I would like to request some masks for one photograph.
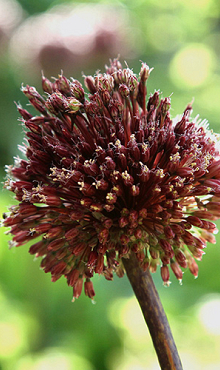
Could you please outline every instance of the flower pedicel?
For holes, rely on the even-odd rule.
[[[201,260],[207,241],[215,243],[216,226],[212,221],[220,217],[220,161],[216,136],[207,129],[207,123],[189,119],[192,108],[189,104],[179,120],[172,121],[170,117],[170,98],[160,99],[158,90],[146,100],[146,82],[152,70],[143,62],[138,78],[128,67],[124,69],[116,58],[103,74],[85,77],[84,83],[90,93],[85,92],[79,81],[60,76],[53,83],[43,76],[42,81],[44,96],[40,95],[35,88],[27,86],[21,89],[39,114],[34,117],[26,110],[18,106],[26,132],[27,144],[22,147],[27,159],[17,158],[14,166],[8,166],[8,179],[4,186],[14,193],[19,204],[11,206],[9,214],[5,215],[4,224],[13,236],[10,246],[19,246],[31,241],[30,253],[42,258],[41,265],[45,272],[51,272],[53,282],[65,275],[68,285],[73,286],[73,298],[79,298],[84,283],[85,294],[92,298],[95,294],[91,278],[95,273],[104,275],[106,279],[112,280],[114,270],[120,278],[124,273],[123,258],[128,258],[131,253],[135,253],[141,267],[154,272],[159,264],[164,285],[169,285],[170,271],[181,281],[184,269],[188,267],[194,276],[198,276],[198,267],[194,259]]]

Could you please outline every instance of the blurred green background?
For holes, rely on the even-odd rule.
[[[182,113],[188,103],[195,99],[193,115],[208,119],[213,130],[219,133],[220,101],[220,4],[218,0],[158,0],[86,1],[82,2],[42,0],[0,0],[0,110],[1,114],[0,165],[1,176],[4,181],[4,165],[13,163],[13,157],[19,154],[17,147],[23,140],[23,133],[14,101],[19,102],[25,107],[27,101],[20,91],[21,83],[33,85],[40,89],[42,69],[47,77],[56,76],[63,70],[65,75],[83,80],[82,73],[89,74],[103,69],[106,62],[120,54],[122,63],[125,59],[130,67],[138,74],[141,60],[154,68],[148,83],[148,94],[159,88],[163,96],[172,96],[172,117]],[[63,278],[52,284],[48,275],[39,270],[39,261],[33,261],[33,256],[28,255],[28,246],[9,250],[7,244],[8,237],[1,228],[0,243],[0,370],[155,370],[159,369],[150,337],[126,277],[110,282],[101,277],[95,277],[96,305],[83,295],[77,302],[71,303],[72,293]],[[173,276],[169,290],[163,287],[158,272],[153,276],[169,319],[185,370],[220,370],[220,235],[215,245],[208,245],[207,252],[199,266],[199,278],[195,280],[190,273],[185,272],[182,287]],[[12,196],[4,189],[0,194],[0,212],[4,212],[14,201]]]

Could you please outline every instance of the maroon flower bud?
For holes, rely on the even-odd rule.
[[[182,234],[182,238],[185,244],[190,245],[190,246],[195,244],[194,236],[189,232],[185,230],[184,234]]]
[[[162,118],[160,124],[160,125],[162,128],[163,118],[165,118],[170,109],[171,103],[170,98],[164,98],[166,99],[162,99],[161,102],[161,114]],[[158,115],[158,112],[157,113]]]
[[[67,275],[67,279],[68,285],[69,285],[73,287],[78,280],[79,276],[80,273],[78,269],[74,269]]]
[[[140,191],[139,186],[135,185],[132,185],[129,190],[131,195],[134,196],[134,197],[139,195]]]
[[[54,87],[53,83],[42,74],[42,86],[43,90],[47,93],[52,94],[53,91],[54,93]]]
[[[55,275],[60,275],[60,277],[63,271],[64,271],[66,267],[66,263],[64,261],[60,261],[60,262],[53,266],[52,270],[51,268],[51,273]]]
[[[133,185],[134,180],[132,176],[127,172],[127,169],[126,171],[122,173],[122,177],[123,181],[126,186],[130,186]]]
[[[89,255],[87,265],[90,268],[88,269],[93,269],[95,267],[98,256],[97,252],[93,250],[92,250]]]
[[[61,93],[57,92],[56,93],[52,93],[48,98],[45,104],[47,109],[53,114],[57,114],[59,111],[64,112],[68,110],[68,103],[66,97],[64,97]]]
[[[188,267],[190,271],[195,277],[196,279],[198,276],[198,266],[193,257],[190,256],[188,259]]]
[[[159,239],[161,240],[159,242],[162,248],[165,252],[168,251],[170,251],[172,249],[171,244],[167,241],[163,239]]]
[[[106,227],[104,228],[110,229],[111,228],[113,224],[113,220],[109,218],[108,218],[104,220],[103,225]]]
[[[110,93],[106,90],[105,90],[101,92],[101,95],[103,103],[105,106],[108,106],[110,102],[111,98],[111,97]]]
[[[138,212],[136,210],[132,210],[129,214],[129,221],[131,224],[137,221],[138,219]]]
[[[122,229],[123,228],[129,224],[129,221],[127,217],[122,216],[122,217],[119,218],[119,225]]]
[[[161,276],[165,286],[169,286],[170,284],[169,279],[170,275],[168,266],[167,265],[163,265],[161,268]]]
[[[43,102],[43,103],[39,100],[36,98],[29,98],[29,102],[33,105],[33,107],[41,113],[45,115],[47,115],[46,107],[46,103]]]
[[[108,212],[112,212],[114,209],[115,208],[113,204],[105,204],[103,208]]]
[[[95,269],[95,273],[101,274],[103,273],[104,265],[104,253],[106,252],[106,248],[101,249],[100,247],[99,249],[99,253],[98,255],[96,264]]]
[[[106,202],[111,205],[112,204],[116,203],[117,199],[117,195],[115,193],[109,192],[108,194],[107,192],[106,198]]]
[[[130,149],[130,153],[133,158],[137,161],[141,160],[140,159],[140,151],[139,149],[134,135],[131,135],[130,137],[130,141],[128,143],[128,148]]]
[[[25,95],[28,99],[36,98],[37,99],[42,102],[44,102],[44,101],[43,97],[39,94],[35,88],[36,87],[32,87],[28,85],[25,86],[27,87],[22,86],[21,90]]]
[[[84,102],[84,91],[82,85],[79,81],[72,79],[71,83],[70,84],[71,94],[78,100],[82,103]]]
[[[119,92],[122,97],[125,98],[128,96],[129,96],[130,92],[129,88],[124,84],[120,84],[119,87]]]
[[[57,238],[61,236],[63,236],[64,231],[62,227],[63,226],[56,226],[52,228],[51,229],[51,225],[50,223],[50,228],[46,230],[48,230],[46,236],[48,239],[52,239]]]
[[[201,232],[201,236],[204,240],[206,243],[207,241],[211,243],[216,244],[216,240],[214,235],[210,232],[206,230],[202,230]]]
[[[154,68],[149,68],[149,67],[146,63],[142,63],[141,67],[140,74],[139,74],[142,81],[146,82],[150,74],[153,69]]]
[[[105,269],[104,271],[103,269],[103,274],[105,278],[105,279],[110,281],[113,280],[113,274],[111,270],[107,269]]]
[[[109,170],[114,170],[116,167],[116,165],[112,158],[108,156],[108,157],[105,158],[105,162],[106,166]]]
[[[183,273],[179,265],[176,261],[172,260],[170,265],[172,270],[176,277],[181,283],[182,281]]]
[[[64,246],[65,242],[65,239],[61,238],[57,239],[56,239],[49,243],[47,246],[48,251],[56,251]]]
[[[65,233],[65,237],[68,241],[74,239],[78,236],[79,232],[79,229],[77,228],[72,228]]]
[[[103,245],[105,244],[99,244],[98,248],[98,252],[102,254],[105,254],[108,248],[109,243],[107,244]]]
[[[197,260],[201,261],[202,260],[202,256],[206,253],[203,250],[195,246],[188,246],[188,247],[192,254]]]
[[[190,216],[187,218],[187,222],[188,222],[193,225],[198,227],[202,227],[203,223],[203,221],[199,218],[194,216]]]
[[[171,227],[173,231],[176,235],[181,236],[184,231],[183,227],[180,225],[176,224],[172,224]]]
[[[152,258],[154,259],[158,259],[159,257],[159,251],[156,249],[152,247],[150,247],[149,251]]]
[[[216,193],[220,193],[220,179],[208,179],[210,180],[205,180],[204,183],[204,185],[211,188],[211,190],[215,191]]]
[[[68,248],[71,252],[73,254],[76,256],[79,256],[85,249],[85,245],[87,245],[83,242],[78,242],[76,246],[75,244],[72,248],[71,243],[69,248]]]
[[[77,113],[81,107],[82,105],[79,100],[76,99],[72,97],[68,98],[67,98],[66,104],[67,106],[66,110],[70,113]]]
[[[188,105],[184,112],[183,116],[181,120],[181,121],[178,122],[175,127],[174,132],[178,134],[182,134],[185,130],[187,120],[192,109],[192,106],[190,105]]]
[[[185,254],[179,249],[175,250],[175,256],[176,260],[181,267],[186,268],[187,266],[187,262]]]
[[[220,202],[211,202],[207,204],[206,207],[210,212],[216,216],[218,216],[219,218],[220,214]]]
[[[85,294],[86,295],[90,298],[93,299],[95,295],[95,292],[93,287],[93,283],[88,279],[87,279],[84,284],[84,288]]]
[[[183,167],[181,168],[177,168],[175,171],[176,175],[183,177],[192,176],[193,172],[193,169],[189,167]]]
[[[118,163],[122,170],[125,170],[127,167],[127,159],[124,153],[120,153],[118,157]]]
[[[164,265],[169,265],[170,263],[170,257],[164,254],[165,255],[161,255],[160,257],[163,264]]]
[[[35,123],[30,120],[28,122],[27,120],[25,124],[26,126],[26,127],[34,133],[39,134],[41,134],[41,127]]]
[[[73,299],[72,301],[76,300],[75,299],[75,298],[78,299],[82,292],[83,283],[83,279],[81,278],[79,278],[76,282],[74,286],[73,287]]]
[[[145,259],[145,255],[144,251],[138,251],[136,254],[136,256],[140,263]]]
[[[126,234],[122,234],[120,237],[120,241],[122,245],[127,245],[129,242],[129,238]]]
[[[148,167],[146,166],[148,165],[145,165],[141,164],[141,171],[139,177],[141,182],[147,182],[149,180],[150,176],[150,171]]]
[[[175,235],[175,234],[170,226],[166,226],[164,229],[164,233],[167,238],[169,239],[173,239]]]
[[[68,260],[72,258],[70,257],[68,258],[69,253],[67,248],[65,247],[63,248],[58,250],[56,254],[56,257],[58,261],[65,259],[67,264],[68,262]],[[67,274],[71,269],[70,265],[66,265],[65,270],[65,274]]]
[[[102,190],[104,191],[108,189],[109,185],[109,183],[103,179],[98,180],[95,184],[94,182],[94,184],[96,188],[97,189]]]
[[[71,95],[70,94],[70,84],[67,78],[62,74],[58,76],[59,78],[55,81],[54,86],[55,84],[55,90],[58,90],[63,94],[67,96]]]
[[[86,196],[91,196],[95,194],[95,190],[93,186],[87,183],[82,182],[78,182],[79,188],[80,191]]]
[[[86,87],[89,91],[92,94],[96,93],[97,89],[97,87],[95,85],[95,81],[93,77],[91,76],[86,76],[84,80],[84,83]]]
[[[194,189],[191,190],[191,194],[195,196],[205,195],[210,193],[211,189],[211,188],[208,187],[203,185],[199,185],[201,186],[198,186]],[[182,195],[183,193],[184,192],[179,193]]]
[[[155,259],[151,260],[149,267],[151,273],[155,273],[157,270],[157,262],[156,261],[158,260],[153,260]]]
[[[42,240],[32,245],[29,249],[29,253],[32,254],[37,254],[37,256],[42,256],[46,254],[46,244],[44,240]]]
[[[146,217],[147,219],[147,209],[146,208],[142,208],[139,212],[139,215],[140,217],[145,219]]]
[[[89,208],[90,207],[92,203],[92,199],[90,198],[89,198],[83,197],[85,198],[82,198],[80,202],[81,204],[82,205],[87,208]]]
[[[219,160],[212,162],[208,167],[208,176],[206,176],[206,178],[210,178],[210,180],[213,176],[214,177],[218,179],[219,179],[220,164],[220,160]]]
[[[145,271],[149,268],[149,260],[146,256],[144,259],[144,260],[141,261],[141,266],[144,272]]]
[[[18,104],[16,104],[17,106],[17,108],[21,116],[22,116],[24,120],[28,120],[32,118],[33,117],[28,111],[24,109]]]
[[[99,233],[98,238],[99,238],[99,242],[102,244],[106,244],[107,240],[108,240],[109,232],[107,228],[102,229]]]
[[[142,230],[139,228],[134,231],[134,235],[136,238],[137,239],[141,239],[142,237]]]
[[[44,200],[47,205],[52,206],[59,207],[62,203],[62,202],[59,196],[52,195],[50,196],[46,196],[46,198]]]

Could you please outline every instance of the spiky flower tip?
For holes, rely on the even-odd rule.
[[[85,92],[79,81],[73,79],[69,80],[61,74],[53,83],[43,76],[42,81],[44,97],[38,93],[34,87],[22,87],[23,92],[39,113],[34,117],[26,110],[18,106],[26,132],[27,143],[21,148],[28,159],[17,158],[14,166],[8,166],[9,177],[4,186],[14,193],[19,204],[11,207],[9,215],[5,215],[4,226],[11,228],[9,232],[13,235],[10,246],[19,246],[31,241],[30,253],[42,258],[41,265],[45,272],[51,272],[53,282],[65,275],[68,285],[73,286],[73,298],[79,298],[84,281],[85,294],[91,298],[95,295],[91,278],[95,273],[104,275],[106,279],[112,280],[114,270],[120,278],[124,273],[122,257],[127,259],[133,250],[143,270],[148,268],[154,273],[159,264],[164,285],[169,285],[169,266],[181,282],[183,273],[181,268],[189,268],[195,277],[198,273],[198,267],[194,259],[201,260],[207,240],[214,244],[216,227],[212,221],[220,217],[220,160],[216,136],[209,131],[206,122],[189,119],[192,108],[189,104],[181,117],[174,122],[170,117],[170,98],[161,99],[157,90],[146,103],[146,82],[152,70],[143,62],[138,78],[128,67],[124,69],[116,58],[103,74],[85,77],[84,83],[89,93]]]

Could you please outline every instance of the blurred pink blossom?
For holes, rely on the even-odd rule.
[[[101,67],[112,55],[124,57],[131,51],[131,43],[128,34],[128,17],[127,13],[123,7],[116,7],[103,5],[87,4],[72,6],[67,5],[56,6],[45,13],[27,18],[17,30],[12,38],[10,47],[11,59],[17,65],[18,69],[21,73],[25,70],[25,76],[28,72],[31,74],[36,71],[38,76],[40,68],[48,75],[54,75],[60,72],[61,68],[68,74],[74,72],[75,75],[80,74],[84,69]]]
[[[1,55],[4,51],[8,41],[14,29],[20,22],[22,18],[22,9],[21,7],[16,1],[12,0],[0,0],[0,53]]]

